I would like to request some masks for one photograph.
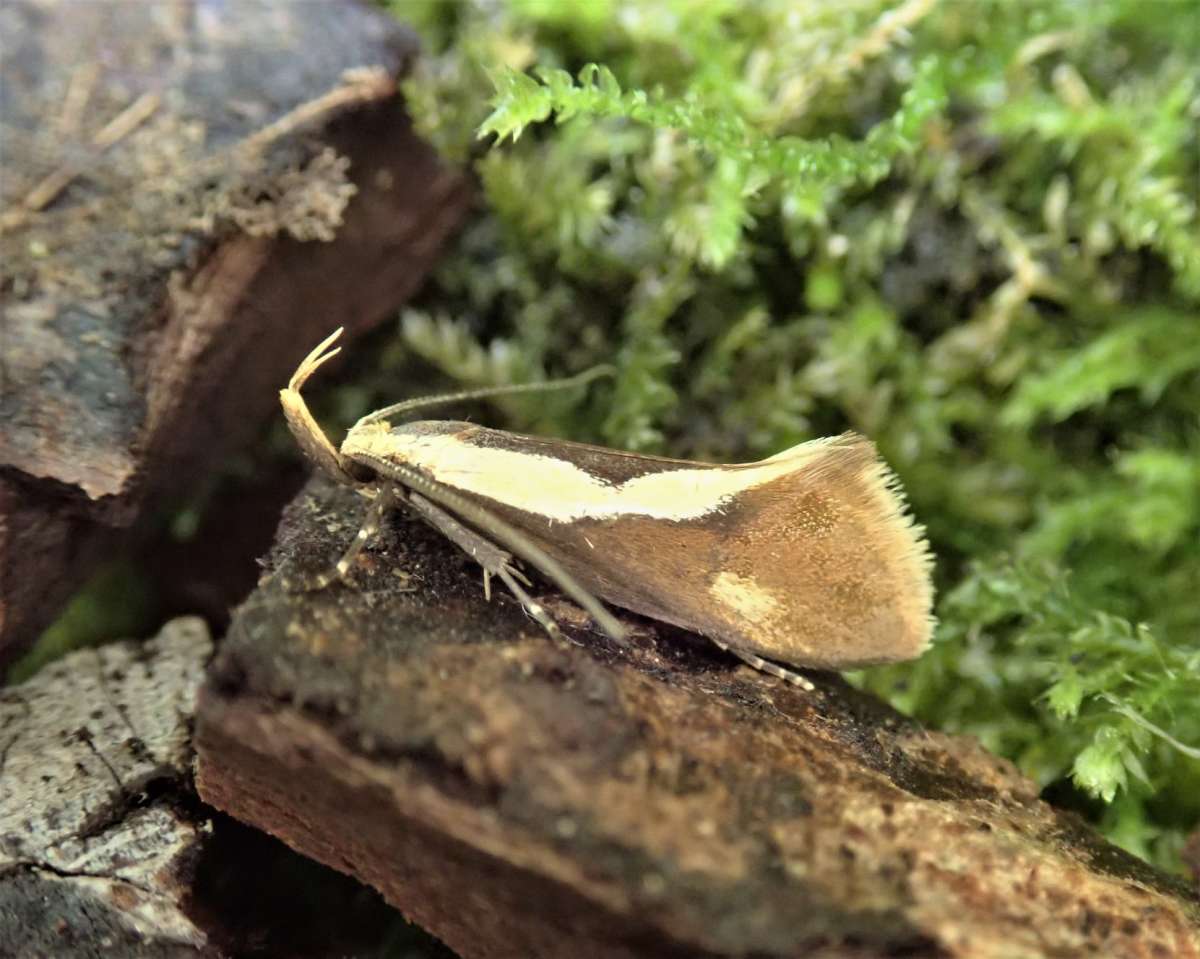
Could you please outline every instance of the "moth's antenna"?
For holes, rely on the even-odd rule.
[[[614,366],[602,364],[571,377],[535,383],[498,386],[407,400],[381,409],[368,414],[358,421],[358,426],[374,423],[392,416],[434,406],[506,395],[564,389],[585,384],[599,377],[617,373]]]

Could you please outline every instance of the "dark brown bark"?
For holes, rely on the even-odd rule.
[[[6,45],[0,114],[5,142],[0,358],[0,665],[27,645],[124,529],[256,434],[299,358],[333,327],[345,324],[351,336],[385,319],[419,284],[470,202],[466,178],[442,165],[411,129],[393,82],[417,50],[410,34],[381,12],[355,2],[236,4],[202,11],[190,4],[41,4],[15,1],[1,11]],[[123,135],[107,146],[103,129],[128,117]]]
[[[197,727],[198,787],[204,799],[329,865],[359,877],[465,957],[802,956],[1195,956],[1200,954],[1200,909],[1194,889],[1108,844],[1077,819],[1040,802],[1033,784],[971,740],[930,733],[829,674],[812,674],[818,690],[809,694],[740,665],[699,637],[630,617],[631,640],[617,647],[547,587],[538,590],[571,639],[557,646],[504,594],[485,603],[476,567],[415,520],[398,518],[356,564],[351,583],[304,595],[288,594],[270,577],[238,612],[201,696]],[[352,538],[363,508],[354,495],[316,480],[286,514],[272,563],[283,572],[324,568]]]

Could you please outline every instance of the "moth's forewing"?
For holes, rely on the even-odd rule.
[[[818,456],[796,455],[796,468],[754,485],[757,464],[707,469],[737,469],[747,480],[746,488],[706,515],[678,520],[640,516],[585,518],[552,527],[525,511],[493,506],[560,561],[587,587],[613,604],[688,628],[791,665],[838,668],[914,658],[927,647],[931,629],[931,591],[926,547],[905,515],[870,442],[856,436],[825,445]]]
[[[753,622],[755,627],[747,642],[764,655],[791,663],[838,668],[911,659],[921,654],[929,644],[932,628],[931,557],[921,532],[907,515],[893,475],[879,459],[873,445],[863,437],[846,435],[827,445],[819,457],[741,497],[729,519],[740,532],[722,538],[710,592],[715,609],[733,613],[726,623]]]
[[[792,665],[838,668],[907,659],[919,655],[929,641],[931,592],[927,548],[903,509],[890,475],[867,440],[851,434],[804,444],[756,464],[718,465],[657,458],[484,429],[463,423],[419,423],[398,427],[383,436],[349,436],[342,452],[352,457],[359,451],[378,463],[384,453],[469,497],[517,528],[558,561],[585,587],[609,602]]]

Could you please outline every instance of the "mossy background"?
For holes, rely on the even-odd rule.
[[[934,651],[915,663],[864,672],[858,679],[931,727],[974,734],[1036,779],[1053,800],[1085,811],[1120,845],[1170,868],[1200,815],[1200,240],[1196,206],[1200,159],[1200,8],[1189,2],[730,2],[723,0],[452,3],[398,2],[391,8],[422,31],[428,54],[405,89],[422,131],[450,155],[472,163],[481,183],[481,209],[419,303],[403,315],[399,342],[465,385],[518,382],[614,362],[618,377],[580,397],[503,403],[506,425],[632,449],[721,461],[761,457],[806,439],[854,428],[872,437],[901,477],[937,552],[940,626]],[[386,363],[378,395],[364,392],[362,409],[388,394]]]
[[[915,663],[861,672],[857,680],[932,728],[973,734],[1039,781],[1051,801],[1080,810],[1123,847],[1177,872],[1183,840],[1200,822],[1200,9],[1192,0],[901,0],[739,0],[394,2],[389,9],[422,32],[426,53],[405,89],[420,130],[451,157],[472,166],[481,184],[478,211],[420,298],[395,326],[354,351],[342,385],[314,395],[328,425],[342,428],[370,409],[437,386],[526,382],[612,362],[618,375],[582,391],[497,401],[494,424],[642,451],[719,461],[755,459],[813,437],[854,429],[871,436],[900,476],[938,556],[939,626],[934,649]],[[135,574],[119,563],[96,580],[9,679],[93,635],[106,610],[160,609]],[[262,478],[296,454],[280,420],[264,450],[226,470]],[[203,527],[208,491],[169,521],[170,535],[181,542]]]

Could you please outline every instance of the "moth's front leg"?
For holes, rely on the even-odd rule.
[[[512,555],[477,533],[469,529],[450,514],[415,492],[410,492],[407,501],[418,513],[483,567],[485,595],[490,599],[490,577],[494,575],[501,579],[528,612],[552,638],[561,639],[562,635],[557,625],[542,605],[532,598],[517,580],[529,585],[529,580],[512,565]]]
[[[352,565],[365,545],[379,530],[388,512],[396,506],[397,499],[393,484],[386,484],[379,487],[362,525],[349,546],[335,565],[317,574],[285,579],[284,588],[290,592],[305,592],[323,589],[336,580],[344,580]]]

